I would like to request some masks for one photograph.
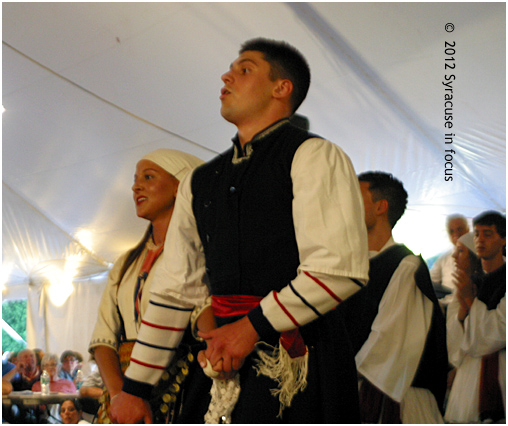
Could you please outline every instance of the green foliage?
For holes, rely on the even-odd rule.
[[[6,301],[2,303],[2,319],[8,324],[26,341],[26,318],[27,300],[13,300],[11,301]],[[27,347],[24,343],[14,340],[9,334],[2,330],[2,351],[18,351]]]

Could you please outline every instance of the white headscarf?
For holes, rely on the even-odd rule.
[[[161,148],[151,152],[145,155],[141,160],[149,160],[161,167],[180,181],[183,179],[186,174],[198,166],[204,163],[202,160],[190,154],[177,150]]]
[[[460,242],[469,249],[472,253],[476,255],[474,240],[474,235],[472,231],[461,236],[457,241]]]

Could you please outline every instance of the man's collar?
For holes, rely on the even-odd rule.
[[[233,163],[237,164],[245,159],[249,158],[252,152],[252,144],[261,140],[265,138],[281,127],[289,122],[289,118],[284,118],[279,120],[257,133],[250,141],[246,143],[243,150],[237,133],[232,140],[234,145],[234,152]]]
[[[502,270],[502,269],[506,267],[506,262],[503,263],[503,264],[494,270],[490,272],[486,272],[484,269],[483,271],[485,275],[485,276],[489,276],[497,273]]]

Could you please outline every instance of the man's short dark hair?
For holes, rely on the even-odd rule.
[[[63,363],[68,356],[71,356],[77,359],[77,357],[74,351],[70,350],[66,350],[61,354],[60,358],[60,362]]]
[[[265,38],[254,38],[243,43],[239,52],[240,54],[246,51],[258,51],[264,54],[264,59],[271,65],[270,78],[273,81],[279,78],[288,79],[293,83],[293,90],[290,100],[293,114],[297,110],[305,98],[307,94],[310,84],[310,68],[304,56],[295,48],[286,42],[267,39]]]
[[[502,237],[500,238],[505,238],[506,234],[506,217],[496,211],[490,210],[480,214],[473,219],[473,226],[479,225],[490,226],[495,226],[497,233]]]
[[[402,182],[395,178],[392,174],[379,171],[367,172],[362,173],[358,176],[359,182],[368,182],[373,201],[378,201],[381,199],[386,199],[389,205],[388,212],[388,220],[392,229],[400,218],[404,213],[407,205],[408,194],[404,188]]]

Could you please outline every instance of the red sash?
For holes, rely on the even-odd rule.
[[[263,297],[243,295],[232,295],[230,296],[212,296],[212,309],[215,316],[225,318],[235,316],[247,315],[250,311],[259,305]],[[292,359],[305,355],[307,351],[307,349],[298,328],[281,333],[280,342]]]

